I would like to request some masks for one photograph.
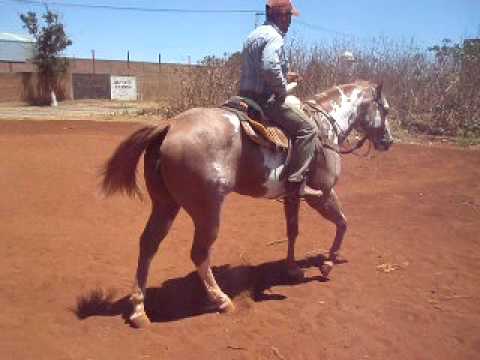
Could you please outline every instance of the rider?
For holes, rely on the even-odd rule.
[[[267,116],[286,132],[293,139],[293,149],[286,188],[287,196],[293,197],[312,196],[321,196],[322,192],[306,185],[306,176],[315,153],[315,139],[317,135],[317,128],[303,113],[285,103],[288,82],[299,81],[298,74],[288,72],[288,64],[284,48],[284,38],[291,23],[291,17],[300,15],[290,0],[268,0],[266,7],[266,23],[250,33],[244,45],[243,54],[243,62],[240,83],[240,95],[256,101],[263,109]]]
[[[336,75],[336,83],[341,84],[352,83],[354,80],[354,75],[356,63],[356,59],[351,51],[346,51],[339,57],[338,66],[338,71]]]

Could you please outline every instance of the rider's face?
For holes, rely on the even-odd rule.
[[[285,33],[288,32],[289,27],[290,27],[292,15],[290,12],[281,12],[276,15],[276,23],[280,30]]]

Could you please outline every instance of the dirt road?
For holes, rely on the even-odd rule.
[[[349,262],[334,268],[329,282],[321,281],[314,257],[332,242],[335,228],[303,204],[297,252],[308,276],[307,281],[297,284],[287,283],[280,274],[286,250],[282,205],[274,201],[258,200],[232,195],[225,206],[222,224],[213,259],[222,286],[233,296],[238,310],[230,316],[204,312],[204,297],[189,258],[193,226],[187,215],[182,211],[153,262],[149,284],[147,309],[154,321],[150,328],[141,331],[130,328],[122,318],[128,311],[127,300],[136,265],[138,238],[149,212],[149,203],[122,197],[103,199],[98,192],[98,169],[121,139],[140,125],[127,123],[2,121],[0,125],[0,254],[0,359],[129,359],[383,359],[430,359],[441,360],[480,359],[480,151],[443,146],[396,145],[391,151],[368,158],[345,157],[343,178],[337,188],[350,224],[343,250]]]

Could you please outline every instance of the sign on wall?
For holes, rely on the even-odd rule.
[[[111,100],[117,100],[132,101],[137,100],[137,92],[136,77],[130,76],[115,76],[111,75]]]

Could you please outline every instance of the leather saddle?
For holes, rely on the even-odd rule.
[[[276,151],[278,150],[287,152],[289,147],[289,140],[285,133],[280,128],[275,125],[265,116],[264,112],[258,103],[249,98],[238,96],[234,96],[222,105],[222,108],[233,112],[238,115],[244,132],[251,140],[260,145]]]

